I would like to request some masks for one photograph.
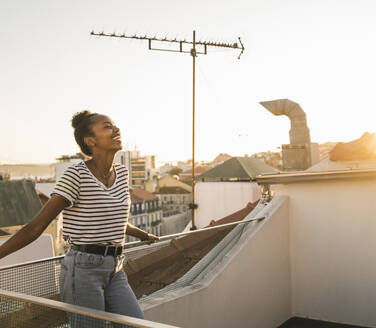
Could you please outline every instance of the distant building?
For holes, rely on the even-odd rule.
[[[172,163],[167,163],[162,166],[158,167],[157,170],[160,176],[163,176],[161,177],[168,175],[168,172],[176,165],[170,164]]]
[[[114,159],[114,163],[118,163],[126,166],[129,172],[129,181],[130,187],[137,187],[145,190],[145,183],[153,178],[153,171],[155,168],[155,156],[151,156],[147,155],[143,156],[140,155],[140,151],[136,150],[131,151],[129,150],[122,150],[117,152]],[[74,155],[64,155],[57,159],[57,163],[55,163],[55,179],[58,180],[66,169],[73,164],[81,161],[89,159],[89,157],[87,157],[81,153],[78,153]]]
[[[153,178],[153,171],[155,168],[155,155],[149,155],[141,156],[139,150],[134,150],[127,153],[130,154],[125,157],[125,161],[129,161],[130,183],[131,187],[137,187],[145,190],[145,183]],[[128,164],[123,164],[126,165]]]
[[[158,180],[158,187],[179,187],[184,189],[190,193],[192,192],[192,187],[181,181],[175,177],[170,176],[166,176]]]
[[[306,114],[299,104],[287,99],[279,99],[271,101],[261,102],[259,103],[276,116],[285,115],[290,119],[291,127],[289,132],[290,140],[290,144],[282,144],[282,163],[284,171],[297,171],[305,170],[319,162],[320,158],[319,145],[311,142],[310,133],[307,123]]]
[[[189,170],[191,168],[192,164],[190,163],[179,161],[178,161],[175,166],[180,168],[184,171]]]
[[[4,173],[0,172],[0,180],[10,180],[10,174],[8,173]]]
[[[2,175],[4,180],[30,179],[36,180],[49,179],[54,178],[54,168],[53,164],[0,164],[0,175]]]
[[[220,153],[220,154],[216,156],[212,163],[214,167],[215,166],[221,164],[228,160],[232,158],[232,156],[226,153]]]
[[[248,202],[255,203],[261,198],[261,188],[255,181],[256,177],[263,174],[269,174],[278,173],[279,171],[260,160],[254,158],[244,157],[234,157],[229,160],[204,173],[199,176],[195,185],[195,203],[199,206],[195,211],[195,222],[198,228],[206,227],[212,220],[216,220],[237,211],[247,205]]]
[[[328,157],[333,148],[336,146],[337,142],[324,142],[326,143],[319,144],[320,160],[322,160]]]
[[[129,175],[129,186],[132,187],[132,170],[131,161],[132,151],[126,150],[121,150],[117,152],[114,159],[114,163],[117,163],[123,165],[128,169]]]
[[[282,158],[281,152],[275,152],[268,151],[264,152],[261,152],[253,154],[251,157],[256,159],[261,160],[268,165],[275,168],[279,170],[282,170],[283,167]]]
[[[159,187],[155,192],[161,202],[163,211],[163,216],[167,216],[179,213],[183,213],[187,211],[192,200],[192,196],[191,192],[186,189],[179,186],[167,186],[165,187]]]
[[[162,210],[159,201],[158,197],[137,187],[133,187],[131,191],[131,206],[129,222],[139,228],[153,234],[157,235],[157,236],[161,234]],[[136,239],[126,235],[128,241]]]
[[[87,157],[81,153],[77,153],[74,155],[63,155],[60,157],[55,159],[58,161],[54,164],[55,168],[55,180],[57,181],[62,175],[67,168],[74,164],[86,159]]]
[[[179,174],[180,180],[181,181],[186,183],[190,185],[192,185],[192,168],[189,169]],[[213,168],[211,167],[213,166],[196,166],[194,170],[194,176],[196,177]]]

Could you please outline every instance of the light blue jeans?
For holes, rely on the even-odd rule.
[[[123,269],[124,255],[116,256],[104,256],[71,250],[66,254],[61,266],[60,285],[60,295],[63,302],[105,311],[143,319],[144,315],[130,286],[129,286],[127,277]],[[104,321],[76,314],[69,314],[69,320],[72,328],[87,328],[108,327]],[[113,324],[113,327],[128,327],[120,324]]]

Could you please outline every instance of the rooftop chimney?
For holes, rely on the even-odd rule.
[[[283,170],[304,170],[308,168],[318,161],[319,154],[318,153],[318,144],[311,144],[310,131],[307,125],[306,115],[300,105],[288,99],[279,99],[270,101],[260,102],[260,104],[273,114],[277,116],[282,115],[289,117],[291,124],[291,128],[289,133],[290,137],[290,144],[282,145],[282,152]]]

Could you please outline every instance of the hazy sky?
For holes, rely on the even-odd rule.
[[[109,115],[122,130],[123,144],[139,148],[143,154],[157,154],[158,160],[184,160],[191,157],[192,73],[192,59],[189,54],[166,53],[147,50],[147,42],[91,37],[88,33],[93,29],[98,31],[135,33],[191,39],[193,28],[201,39],[234,42],[241,35],[246,50],[241,59],[237,61],[238,51],[210,49],[207,56],[199,56],[197,60],[197,112],[196,159],[211,160],[221,151],[236,155],[275,149],[283,143],[288,143],[289,120],[285,117],[275,117],[262,107],[258,102],[286,97],[299,103],[305,111],[313,142],[346,141],[357,138],[365,131],[376,132],[374,95],[376,72],[376,1],[318,0],[314,1],[302,0],[162,1],[152,1],[12,0],[0,0],[0,104],[1,118],[0,141],[0,162],[51,162],[62,154],[72,154],[78,151],[70,124],[72,114],[85,109]]]

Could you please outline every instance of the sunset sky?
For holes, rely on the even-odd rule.
[[[288,143],[289,121],[286,117],[274,117],[258,103],[283,97],[299,103],[305,111],[313,142],[347,141],[360,137],[365,131],[376,132],[374,95],[376,74],[376,1],[316,0],[264,0],[154,1],[36,0],[1,0],[0,5],[0,106],[1,115],[0,146],[0,163],[29,163],[52,162],[61,154],[73,154],[80,151],[74,140],[70,120],[74,113],[85,109],[109,115],[122,130],[124,146],[137,147],[144,154],[155,154],[159,160],[185,160],[191,157],[192,101],[192,57],[188,54],[148,51],[146,42],[92,37],[91,30],[190,39],[195,28],[198,39],[233,42],[240,36],[246,48],[241,60],[237,60],[238,50],[209,49],[209,55],[197,57],[196,160],[212,160],[220,151],[235,155],[251,154],[259,151],[274,150],[283,143]]]

